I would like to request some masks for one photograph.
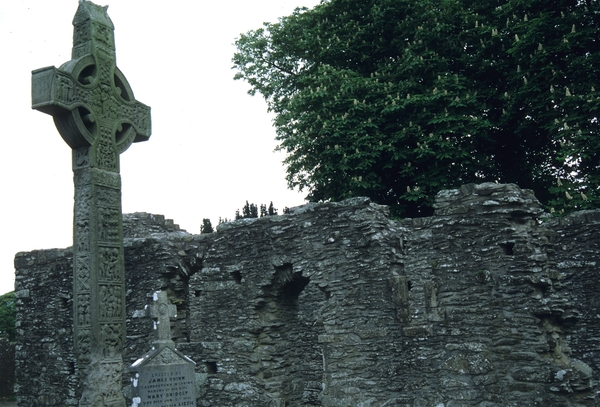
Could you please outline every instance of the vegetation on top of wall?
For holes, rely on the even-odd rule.
[[[200,232],[201,234],[212,233],[214,232],[210,219],[206,218],[203,218],[202,224],[200,227]]]
[[[259,218],[259,208],[255,203],[249,204],[247,200],[246,203],[241,212],[241,214],[239,210],[236,210],[235,217],[236,220],[240,219],[251,218]],[[278,214],[278,210],[274,207],[272,200],[268,207],[264,204],[260,204],[260,217],[271,216]]]
[[[263,204],[257,205],[246,201],[246,202],[241,211],[236,209],[234,220],[253,218],[278,215],[278,209],[275,208],[272,200],[269,205]],[[205,218],[200,228],[200,233],[211,233],[214,231],[210,220]],[[219,217],[218,224],[226,223],[231,221],[231,219]],[[285,207],[282,213],[286,214],[290,212],[289,208]]]

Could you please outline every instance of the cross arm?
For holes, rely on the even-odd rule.
[[[67,105],[59,93],[61,77],[68,81],[72,81],[54,66],[49,66],[32,71],[32,109],[38,110],[53,116],[59,114],[61,109],[68,109],[69,105]]]
[[[94,136],[87,130],[95,120],[86,104],[90,100],[90,95],[83,91],[69,73],[52,66],[32,71],[32,108],[52,116],[62,137],[73,150],[92,144]],[[77,107],[85,107],[80,109]]]

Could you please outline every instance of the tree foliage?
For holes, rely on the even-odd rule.
[[[241,215],[239,210],[236,210],[235,217],[236,220],[240,219],[251,218],[259,218],[259,206],[253,203],[249,204],[247,200],[246,203],[242,209]],[[277,215],[278,210],[274,206],[272,200],[268,207],[264,204],[260,204],[260,217]]]
[[[274,207],[273,202],[271,201],[268,207],[264,204],[260,204],[261,212],[261,217],[268,216],[273,216],[278,214],[278,210]]]
[[[242,210],[241,215],[239,210],[236,210],[235,217],[236,220],[240,219],[253,218],[258,218],[258,208],[256,204],[249,204],[247,200],[246,203]]]
[[[203,218],[202,223],[202,224],[200,227],[200,232],[201,234],[212,233],[214,232],[210,219],[206,218]]]
[[[472,0],[468,1],[446,0],[329,0],[310,10],[298,8],[293,14],[240,36],[235,43],[238,50],[233,59],[237,79],[244,79],[251,85],[250,94],[261,93],[273,113],[279,149],[286,151],[287,179],[289,186],[308,191],[308,200],[338,200],[363,194],[380,203],[390,205],[396,214],[413,217],[430,213],[433,197],[438,190],[472,182],[492,181],[511,182],[533,190],[541,201],[566,211],[599,206],[600,164],[600,140],[598,136],[598,116],[600,105],[600,54],[599,50],[600,10],[598,0]]]

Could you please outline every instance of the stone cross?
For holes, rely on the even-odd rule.
[[[122,352],[125,338],[125,290],[119,157],[132,143],[147,140],[151,133],[150,108],[136,100],[125,77],[116,66],[114,39],[114,27],[107,13],[107,7],[101,7],[85,0],[81,0],[73,21],[74,29],[72,59],[59,68],[47,67],[32,72],[32,108],[52,115],[59,133],[72,150],[72,164],[75,185],[73,262],[74,344],[78,373],[83,386],[79,407],[125,407],[121,380],[123,368]]]
[[[171,304],[167,297],[167,291],[159,291],[154,293],[154,302],[149,309],[149,316],[159,321],[155,321],[155,328],[158,334],[156,343],[172,343],[170,328],[170,318],[176,317],[177,307],[173,304]]]

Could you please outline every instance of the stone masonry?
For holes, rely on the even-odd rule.
[[[197,406],[441,407],[472,406],[597,406],[600,362],[600,275],[598,271],[600,211],[580,212],[564,218],[547,218],[532,193],[512,185],[480,184],[439,192],[433,218],[390,220],[387,209],[359,197],[339,203],[310,204],[295,208],[287,215],[241,220],[221,225],[215,234],[191,235],[159,216],[144,214],[125,215],[123,222],[126,278],[127,338],[123,357],[126,365],[141,356],[153,339],[152,320],[143,316],[155,290],[164,289],[178,309],[171,330],[178,349],[196,361]],[[72,343],[71,248],[18,253],[15,259],[17,310],[17,392],[19,407],[76,405],[81,391],[76,384]]]

